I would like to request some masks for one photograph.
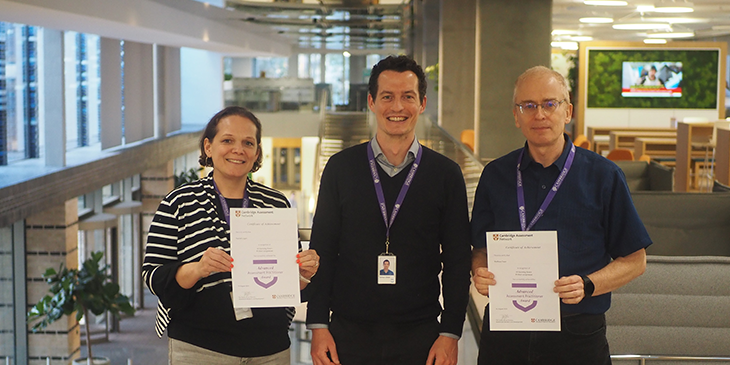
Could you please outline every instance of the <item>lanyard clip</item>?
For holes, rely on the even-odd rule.
[[[388,254],[389,252],[389,238],[390,237],[386,238],[385,249],[385,253]]]

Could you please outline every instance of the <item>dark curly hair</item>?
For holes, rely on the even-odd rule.
[[[234,115],[245,118],[253,122],[256,128],[256,138],[258,158],[253,164],[251,171],[252,173],[258,171],[262,165],[262,152],[261,147],[262,125],[258,118],[250,111],[244,107],[236,106],[229,106],[220,111],[211,118],[204,130],[199,142],[200,151],[199,164],[204,167],[214,167],[212,159],[208,157],[205,152],[205,140],[207,139],[212,142],[218,131],[218,124],[223,118]]]
[[[409,57],[404,55],[396,56],[391,55],[374,65],[371,72],[368,85],[369,93],[373,99],[376,99],[378,88],[378,79],[380,74],[384,71],[390,70],[391,71],[402,72],[411,71],[418,77],[418,91],[420,102],[422,105],[427,89],[427,78],[422,68],[416,61]]]

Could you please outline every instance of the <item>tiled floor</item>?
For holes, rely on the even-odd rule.
[[[150,294],[146,292],[145,307],[137,311],[134,317],[126,318],[120,322],[120,332],[109,334],[109,342],[94,344],[92,349],[95,356],[102,356],[110,358],[112,365],[126,365],[130,359],[132,365],[163,365],[168,364],[168,354],[167,337],[158,338],[154,331],[156,298]],[[292,340],[292,365],[303,365],[312,364],[309,355],[309,343],[298,339],[308,337],[304,329],[295,325],[290,333]],[[471,365],[476,363],[476,345],[467,320],[464,331],[464,335],[459,344],[459,365]],[[82,346],[82,356],[86,356],[86,347]]]
[[[92,350],[95,356],[103,356],[110,359],[112,365],[123,365],[128,364],[128,359],[132,360],[132,365],[163,365],[168,363],[168,354],[167,337],[158,338],[154,331],[156,308],[156,298],[148,293],[145,298],[145,307],[137,310],[134,317],[126,318],[120,321],[120,332],[109,334],[109,342],[94,344]],[[86,347],[82,346],[81,353],[84,358],[86,355]]]
[[[163,365],[168,364],[168,340],[166,335],[162,338],[158,338],[154,331],[154,325],[156,310],[156,298],[147,292],[145,298],[145,307],[137,311],[134,317],[126,318],[120,321],[120,332],[109,334],[109,342],[93,344],[92,350],[95,356],[103,356],[111,359],[111,365],[126,365],[130,359],[132,365]],[[293,328],[290,332],[292,339],[292,365],[302,365],[311,364],[308,342],[297,340],[308,336],[305,332],[296,337]],[[82,358],[87,355],[85,344],[81,350]]]

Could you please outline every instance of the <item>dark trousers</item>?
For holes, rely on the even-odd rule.
[[[532,332],[497,331],[491,332],[489,328],[489,314],[487,309],[484,319],[479,352],[478,365],[485,365],[589,365],[611,365],[609,349],[606,337],[606,328],[605,315],[583,314],[564,316],[561,321],[561,332],[536,331]]]
[[[435,319],[426,323],[415,324],[365,323],[350,321],[337,316],[333,315],[329,328],[334,339],[340,362],[347,365],[379,365],[383,364],[414,365],[422,365],[426,363],[431,347],[439,335],[439,322]]]

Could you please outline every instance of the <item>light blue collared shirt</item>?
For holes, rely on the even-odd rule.
[[[414,139],[409,149],[403,162],[397,166],[390,163],[385,156],[375,137],[372,140],[372,150],[376,160],[382,169],[391,177],[396,175],[415,159],[419,148],[419,143],[417,137],[414,136]]]

